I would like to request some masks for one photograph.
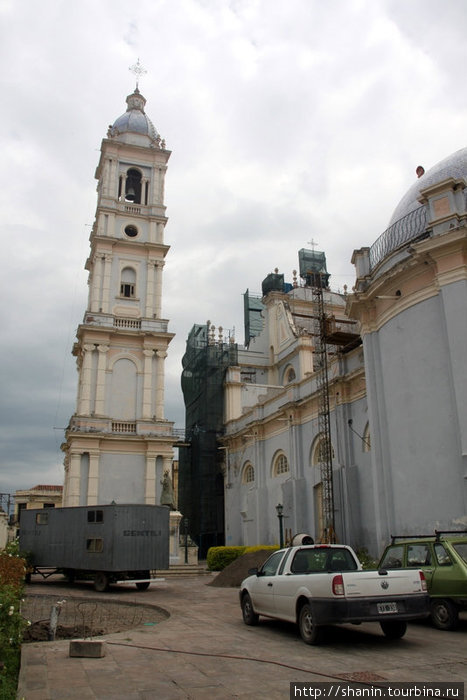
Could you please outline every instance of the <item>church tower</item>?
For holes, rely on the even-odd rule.
[[[164,418],[164,363],[173,334],[168,332],[168,321],[161,318],[162,278],[165,257],[169,249],[164,243],[164,229],[167,221],[164,200],[164,182],[170,153],[145,112],[146,99],[140,93],[137,82],[135,91],[127,97],[127,111],[110,126],[101,146],[101,153],[95,176],[98,182],[96,215],[90,238],[90,252],[87,262],[89,293],[87,306],[73,349],[79,373],[77,405],[66,432],[66,441],[63,445],[65,471],[64,506],[116,503],[136,503],[159,504],[163,476],[171,470],[174,445],[173,424]]]

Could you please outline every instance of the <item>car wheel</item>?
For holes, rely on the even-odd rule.
[[[245,593],[242,598],[241,605],[242,610],[243,620],[246,625],[253,626],[257,625],[259,620],[259,616],[256,612],[255,614],[253,606],[249,593]]]
[[[407,623],[404,621],[381,621],[380,624],[382,630],[386,637],[390,639],[398,639],[402,638],[405,634],[407,630]]]
[[[96,572],[94,580],[94,589],[98,592],[104,592],[108,589],[109,583],[109,578],[105,572]]]
[[[313,620],[313,616],[311,606],[308,604],[304,604],[299,613],[298,624],[301,637],[304,642],[311,645],[315,645],[320,643],[322,639],[322,628],[316,625]]]
[[[434,599],[431,603],[431,619],[435,627],[442,630],[453,630],[459,625],[459,616],[457,607],[448,599]]]

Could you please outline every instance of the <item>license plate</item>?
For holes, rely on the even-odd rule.
[[[377,609],[379,614],[397,613],[398,611],[398,607],[396,602],[386,602],[382,603],[377,603]]]

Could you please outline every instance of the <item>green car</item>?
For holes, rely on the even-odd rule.
[[[434,535],[392,536],[391,544],[386,547],[378,565],[378,569],[413,568],[422,569],[425,575],[431,604],[431,620],[438,629],[445,630],[455,629],[459,622],[459,610],[467,610],[467,531],[436,531]]]

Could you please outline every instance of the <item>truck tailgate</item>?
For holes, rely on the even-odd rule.
[[[409,570],[393,570],[377,575],[376,570],[365,570],[353,572],[345,572],[342,574],[344,582],[344,588],[346,597],[351,598],[358,597],[385,596],[408,595],[422,592],[422,583],[419,570]]]

